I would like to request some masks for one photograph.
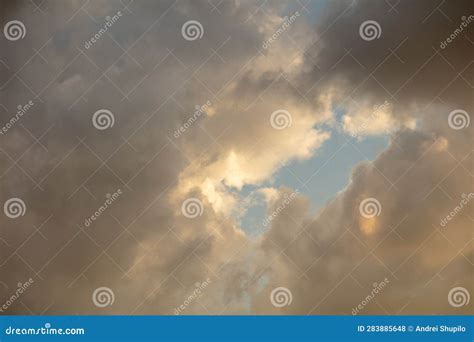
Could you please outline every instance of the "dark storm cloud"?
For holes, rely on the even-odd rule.
[[[274,278],[255,300],[254,308],[261,313],[276,312],[268,304],[269,291],[278,286],[287,286],[293,293],[293,305],[280,312],[300,314],[348,314],[372,291],[372,283],[379,283],[386,277],[391,280],[388,286],[369,306],[365,307],[363,313],[389,313],[414,314],[471,312],[471,305],[455,310],[447,304],[447,294],[454,285],[465,286],[472,294],[472,202],[446,230],[441,229],[439,221],[472,191],[472,126],[458,131],[448,126],[448,113],[459,108],[472,114],[472,45],[468,38],[473,36],[467,31],[443,51],[439,46],[440,41],[473,12],[467,1],[444,6],[438,11],[434,2],[401,2],[393,11],[386,2],[361,2],[352,4],[338,2],[334,7],[333,16],[319,24],[322,34],[308,51],[307,63],[318,62],[311,76],[304,84],[311,84],[315,79],[322,80],[314,89],[322,89],[321,85],[338,82],[340,94],[335,103],[344,99],[359,101],[365,98],[380,102],[387,99],[395,104],[393,115],[398,119],[408,115],[417,119],[418,130],[403,130],[392,136],[392,144],[372,163],[360,165],[354,170],[350,186],[340,194],[314,219],[308,213],[305,219],[301,212],[307,205],[294,202],[288,210],[288,217],[279,217],[265,237],[262,246],[268,252],[263,259],[275,261],[256,275],[271,274]],[[369,43],[359,38],[358,27],[364,20],[378,20],[382,29],[382,37]],[[381,216],[368,221],[359,214],[359,203],[368,196],[380,200],[382,211]],[[289,233],[289,226],[298,231],[297,235]],[[292,223],[290,218],[298,217],[298,222]],[[396,55],[392,53],[403,42]],[[329,73],[326,68],[335,66]]]
[[[1,66],[1,120],[7,122],[18,105],[34,100],[34,107],[6,134],[0,136],[0,204],[15,196],[25,200],[28,215],[13,221],[0,214],[0,282],[0,299],[10,297],[18,283],[34,277],[35,284],[7,313],[129,313],[172,314],[200,282],[213,279],[201,297],[188,306],[183,313],[349,313],[367,294],[373,283],[389,278],[387,288],[365,309],[363,313],[455,313],[446,302],[447,291],[454,285],[465,286],[473,293],[468,281],[472,276],[472,254],[470,204],[445,231],[437,227],[442,216],[458,203],[463,193],[472,193],[470,146],[473,126],[456,132],[446,124],[449,112],[460,107],[472,114],[472,35],[469,31],[439,53],[439,43],[455,29],[460,17],[472,14],[468,1],[439,5],[428,1],[402,1],[393,8],[385,2],[330,2],[313,30],[304,11],[286,33],[265,50],[262,45],[280,24],[282,15],[294,10],[285,2],[270,3],[229,1],[213,7],[212,3],[191,1],[89,2],[81,1],[64,3],[48,2],[36,9],[33,5],[6,9],[3,21],[19,18],[25,22],[28,36],[17,43],[0,39],[1,59],[8,67]],[[417,119],[416,129],[396,128],[390,146],[374,162],[356,166],[350,185],[317,215],[309,211],[309,200],[298,196],[273,222],[268,232],[257,241],[248,239],[228,212],[241,211],[242,199],[234,190],[244,185],[261,185],[289,160],[309,158],[331,133],[315,125],[332,122],[331,106],[342,106],[350,116],[356,108],[386,102],[394,103],[393,120]],[[293,124],[288,134],[277,134],[268,123],[270,112],[285,107],[293,114]],[[272,288],[283,285],[292,291],[293,305],[279,311],[272,306],[269,297]],[[374,220],[361,219],[358,208],[364,197],[376,197],[382,204],[382,214]],[[90,300],[95,288],[109,286],[115,293],[115,305],[101,310]],[[189,43],[181,35],[181,27],[187,20],[198,20],[205,30],[201,40]],[[382,28],[381,38],[368,42],[359,37],[359,25],[366,20],[377,20]],[[108,109],[114,114],[115,126],[103,131],[93,128],[92,115],[99,109]],[[192,197],[202,200],[203,214],[194,220],[184,217],[180,209],[184,199]],[[177,140],[172,134],[194,114],[195,107],[210,101],[213,105]],[[102,28],[106,18],[120,11],[123,16],[88,49],[83,45]],[[88,228],[84,224],[118,188],[124,193]]]

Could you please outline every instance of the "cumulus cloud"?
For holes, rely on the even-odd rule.
[[[472,193],[472,125],[459,130],[450,128],[448,115],[458,108],[472,114],[472,58],[469,32],[441,52],[437,45],[470,6],[444,3],[439,10],[431,1],[402,1],[396,5],[363,1],[329,2],[311,14],[294,2],[265,3],[230,1],[216,5],[205,1],[159,1],[90,3],[81,1],[57,4],[15,6],[2,11],[2,23],[15,18],[24,21],[29,34],[22,41],[1,40],[1,121],[8,121],[14,108],[32,99],[36,104],[11,132],[0,136],[1,203],[12,197],[22,197],[28,213],[15,221],[0,215],[0,298],[8,299],[17,283],[34,277],[35,283],[8,313],[173,314],[186,300],[184,314],[351,314],[376,284],[389,279],[383,290],[361,310],[362,314],[468,314],[472,307],[452,308],[446,295],[453,286],[465,286],[472,294],[472,202],[444,228],[439,223],[467,194]],[[348,139],[391,134],[390,145],[373,161],[354,166],[349,185],[318,212],[313,212],[310,198],[274,181],[279,170],[292,162],[302,163],[314,157],[334,133],[343,132]],[[242,230],[240,220],[256,199],[260,193],[272,218],[264,234],[252,239]],[[90,299],[96,288],[105,286],[114,290],[114,306],[97,308]],[[292,291],[292,305],[276,309],[269,300],[272,289],[283,286]],[[382,30],[380,38],[369,42],[359,36],[359,26],[366,20],[378,20]],[[120,10],[124,15],[88,50],[83,44],[100,30],[106,18]],[[203,27],[202,38],[191,42],[180,35],[183,23],[197,19]],[[93,114],[102,108],[112,111],[114,126],[102,131],[93,127]],[[124,192],[89,228],[83,224],[118,188]],[[379,202],[378,215],[368,218],[360,214],[360,203],[371,197]],[[197,215],[184,215],[183,205],[189,198],[196,202]],[[187,298],[206,280],[211,280],[195,301]],[[196,106],[211,105],[196,116]],[[185,126],[178,138],[172,133]]]

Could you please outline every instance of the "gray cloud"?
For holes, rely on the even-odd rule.
[[[302,16],[266,50],[261,45],[280,26],[282,14],[295,12],[288,2],[226,2],[214,6],[207,1],[131,2],[125,7],[120,2],[90,3],[80,1],[63,4],[47,3],[35,11],[34,5],[3,10],[2,23],[19,17],[28,29],[26,39],[15,42],[0,39],[1,64],[0,119],[7,123],[18,105],[33,100],[36,105],[6,134],[0,136],[0,204],[12,196],[24,199],[28,214],[14,221],[0,214],[0,279],[8,288],[0,288],[0,298],[9,298],[18,283],[34,277],[35,284],[7,313],[169,314],[186,300],[197,284],[212,278],[210,286],[183,311],[188,314],[252,313],[348,314],[369,294],[373,283],[389,279],[387,287],[362,311],[366,314],[468,313],[471,307],[455,309],[447,305],[447,292],[456,285],[472,289],[472,203],[445,229],[438,223],[472,188],[471,127],[456,132],[447,125],[448,114],[459,107],[472,114],[472,47],[470,30],[438,54],[439,44],[456,26],[462,15],[469,16],[469,3],[445,4],[438,11],[432,2],[401,2],[392,9],[388,3],[342,2],[328,4],[314,26],[308,12],[296,5]],[[389,147],[374,161],[355,166],[350,185],[318,213],[311,213],[309,200],[302,195],[290,203],[273,222],[269,230],[255,241],[244,234],[234,216],[245,210],[245,199],[237,190],[244,185],[263,186],[287,161],[309,159],[338,125],[330,107],[339,105],[349,116],[358,108],[387,101],[394,104],[393,121],[417,120],[416,128],[395,128]],[[268,300],[272,288],[283,285],[292,291],[293,305],[276,310]],[[268,124],[271,112],[286,108],[294,119],[290,129],[279,133]],[[102,310],[94,306],[90,296],[100,286],[111,287],[115,294],[115,304]],[[382,28],[382,38],[368,43],[359,37],[359,24],[366,20],[377,20]],[[377,219],[361,219],[358,203],[366,197],[376,197],[383,207]],[[188,20],[199,20],[205,29],[202,40],[188,42],[181,37],[181,26]],[[92,126],[92,114],[103,107],[114,114],[115,126],[101,132]],[[204,214],[194,220],[181,214],[182,202],[191,196],[202,200]],[[89,50],[83,46],[117,10],[124,15]],[[177,140],[172,134],[207,100],[213,104]],[[89,228],[83,222],[92,215],[117,188],[124,192]],[[281,188],[274,207],[292,190]]]

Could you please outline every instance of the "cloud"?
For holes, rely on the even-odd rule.
[[[468,69],[472,62],[460,56],[466,51],[466,42],[462,42],[444,55],[439,55],[429,46],[435,43],[444,29],[437,14],[424,21],[432,9],[425,3],[409,4],[403,2],[391,16],[385,5],[365,6],[363,1],[352,6],[340,3],[333,6],[335,14],[319,25],[327,30],[324,38],[320,38],[314,48],[318,55],[318,66],[313,68],[315,77],[322,74],[321,65],[335,66],[323,82],[331,84],[335,78],[340,85],[335,102],[347,112],[342,118],[343,130],[356,136],[393,132],[390,147],[372,162],[359,165],[354,169],[350,185],[333,199],[319,214],[309,213],[307,201],[303,198],[286,209],[286,215],[279,215],[262,241],[263,255],[260,269],[252,275],[255,283],[259,279],[270,279],[265,287],[254,293],[253,309],[260,314],[348,314],[372,291],[372,284],[388,278],[391,282],[370,305],[364,308],[363,314],[408,314],[455,313],[447,301],[447,292],[457,283],[472,291],[469,279],[472,269],[472,204],[468,205],[447,232],[439,227],[440,218],[458,204],[465,194],[472,191],[471,169],[468,165],[472,157],[470,149],[472,128],[457,133],[448,126],[447,117],[453,108],[465,108],[472,113],[472,104],[465,103],[473,86],[450,73],[449,58],[457,59],[459,67]],[[384,13],[390,19],[380,19],[384,37],[371,45],[357,37],[357,25],[370,18],[379,18]],[[293,295],[293,305],[277,310],[268,303],[271,290],[279,286],[289,287]],[[361,201],[370,197],[376,198],[381,204],[381,215],[367,220],[358,211]],[[405,36],[393,37],[401,31],[390,29],[403,14],[403,32],[408,38],[400,52],[401,63],[391,52]],[[386,99],[390,103],[380,115],[373,115],[372,105],[381,105]],[[445,9],[456,18],[460,8]],[[471,311],[468,305],[456,313]],[[433,74],[440,78],[438,83],[433,83]],[[333,20],[336,14],[340,15],[338,25]],[[384,66],[384,57],[390,60]],[[411,74],[400,77],[405,71]]]
[[[443,4],[439,11],[431,1],[404,2],[394,5],[361,1],[328,3],[320,17],[285,2],[260,3],[173,1],[98,4],[80,2],[40,5],[45,14],[30,7],[10,8],[0,17],[24,19],[29,34],[17,45],[0,39],[1,60],[9,67],[1,69],[1,120],[9,121],[13,109],[33,98],[36,104],[15,129],[1,136],[0,204],[11,197],[21,197],[27,205],[27,215],[14,221],[0,215],[0,280],[9,286],[0,290],[0,298],[8,298],[17,283],[33,277],[35,284],[8,313],[171,314],[194,291],[196,283],[211,279],[209,287],[185,309],[185,314],[308,314],[349,314],[370,292],[374,283],[389,278],[388,286],[362,310],[364,314],[469,313],[469,307],[454,309],[447,304],[446,296],[452,286],[465,286],[472,293],[472,204],[467,205],[445,229],[438,224],[472,190],[471,127],[454,131],[447,122],[450,111],[461,108],[472,114],[469,41],[462,37],[442,51],[433,50],[453,27],[445,15],[456,21],[468,7]],[[339,193],[319,213],[312,212],[310,199],[300,194],[283,207],[281,203],[295,190],[275,183],[275,176],[286,163],[310,160],[337,130],[359,137],[391,133],[390,146],[373,161],[355,165],[348,187]],[[252,203],[255,193],[264,194],[269,213],[278,212],[264,234],[253,240],[243,232],[238,222]],[[103,26],[104,17],[120,10],[124,15],[91,49],[84,49],[83,44]],[[95,308],[91,296],[96,288],[106,286],[116,293],[113,307]],[[380,22],[382,38],[368,42],[359,36],[359,24],[368,19]],[[93,127],[92,116],[98,109],[108,109],[114,114],[115,126],[101,132]],[[188,42],[181,35],[181,27],[187,20],[197,20],[204,26],[202,39]],[[276,309],[269,298],[272,289],[282,286],[292,291],[292,305]],[[89,228],[82,225],[119,187],[124,193]],[[382,206],[379,217],[361,218],[359,205],[365,198],[376,198]],[[193,219],[182,214],[182,203],[189,198],[199,199],[202,213]],[[173,134],[206,102],[212,103],[177,139]],[[286,27],[287,22],[297,9],[300,14]],[[30,60],[32,46],[41,54]],[[389,103],[374,115],[374,107]]]

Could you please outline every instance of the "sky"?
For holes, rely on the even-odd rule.
[[[61,314],[244,315],[472,314],[471,295],[474,289],[472,124],[473,102],[473,7],[470,1],[289,1],[186,1],[182,0],[102,1],[75,0],[66,2],[48,1],[3,2],[0,7],[0,205],[0,314]]]

